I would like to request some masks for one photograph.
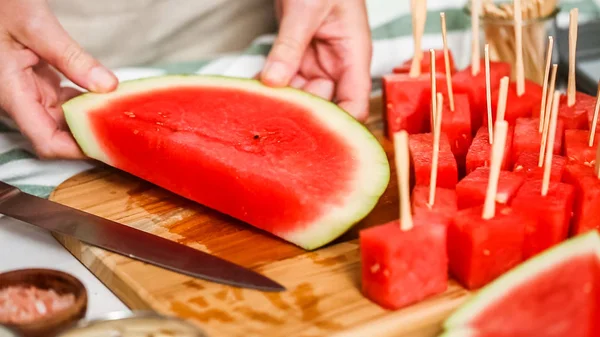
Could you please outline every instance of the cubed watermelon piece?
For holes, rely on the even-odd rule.
[[[456,190],[446,188],[436,187],[434,205],[430,208],[428,203],[429,199],[429,186],[415,186],[412,192],[412,210],[414,214],[424,213],[426,214],[439,216],[443,223],[448,224],[450,223],[458,209],[457,206]]]
[[[514,210],[532,219],[525,228],[525,241],[523,251],[523,257],[526,259],[543,251],[548,248],[561,242],[568,237],[570,223],[574,202],[575,190],[572,185],[560,182],[550,182],[548,192],[546,196],[541,195],[542,187],[542,180],[531,180],[524,183],[519,190],[513,200],[512,206]]]
[[[477,130],[481,127],[484,115],[487,114],[486,81],[485,68],[485,63],[483,57],[480,61],[480,72],[476,75],[472,77],[470,65],[464,69],[456,73],[452,78],[453,86],[453,90],[455,94],[462,93],[466,93],[469,97],[471,113],[471,120],[472,134],[475,134]],[[501,62],[490,62],[490,77],[491,91],[499,87],[501,79],[505,76],[510,76],[511,72],[511,67],[509,63]],[[494,107],[496,101],[492,101]]]
[[[542,135],[539,131],[539,118],[518,118],[516,122],[512,147],[512,159],[514,163],[522,152],[531,152],[539,155],[541,145]],[[564,125],[562,121],[557,120],[557,124],[553,149],[553,154],[562,155],[562,148],[564,132]]]
[[[409,144],[411,159],[411,167],[414,174],[411,174],[411,178],[414,179],[416,185],[429,186],[433,152],[433,135],[430,133],[421,133],[419,134],[413,134],[409,135]],[[454,155],[452,154],[450,145],[446,133],[441,133],[440,140],[438,163],[437,187],[449,188],[454,189],[458,181],[458,173],[457,164]]]
[[[394,133],[401,130],[405,130],[410,134],[428,132],[430,129],[429,120],[430,112],[429,108],[431,99],[431,80],[429,74],[424,74],[413,79],[406,74],[391,74],[383,76],[382,81],[383,118],[384,124],[384,130],[387,137],[391,137]],[[445,87],[445,77],[440,74],[436,78],[436,86],[439,88]]]
[[[469,174],[479,167],[489,167],[491,160],[491,145],[489,142],[489,132],[487,126],[481,126],[477,132],[468,151],[466,158],[466,173]],[[509,126],[507,132],[505,147],[501,169],[508,171],[512,168],[511,152],[514,128],[513,126]]]
[[[522,254],[525,235],[525,229],[533,221],[507,206],[500,206],[496,208],[495,216],[487,220],[482,218],[483,206],[478,206],[457,211],[454,220],[448,228],[448,248],[449,268],[451,275],[467,289],[476,289],[487,284],[520,263],[523,259]]]
[[[591,125],[591,120],[588,121],[588,116],[591,114],[593,118],[593,114],[596,100],[596,98],[581,92],[576,92],[576,103],[571,107],[568,106],[568,96],[564,94],[561,95],[559,103],[558,118],[563,121],[565,129],[574,129],[589,130],[589,126]],[[539,111],[537,111],[537,115],[539,116]]]
[[[589,130],[580,130],[571,129],[565,130],[564,139],[564,143],[565,157],[571,162],[578,162],[590,166],[594,166],[596,157],[596,151],[598,144],[598,140],[600,137],[600,133],[596,133],[594,138],[593,147],[589,146]]]
[[[539,154],[531,152],[523,152],[518,157],[514,165],[513,172],[521,174],[525,177],[526,180],[539,180],[543,179],[544,167],[538,166],[539,162]],[[550,181],[557,182],[563,181],[562,180],[567,160],[565,157],[558,155],[554,155],[551,164],[551,168]]]
[[[570,235],[577,235],[592,230],[600,230],[600,180],[594,175],[594,168],[576,162],[568,163],[565,172],[564,181],[575,186],[575,197],[574,214],[570,231]]]
[[[490,167],[478,167],[464,178],[456,185],[457,203],[460,210],[479,206],[484,204],[489,179]],[[500,205],[509,205],[512,199],[525,180],[523,176],[513,172],[507,171],[500,171],[496,199],[496,203]]]
[[[402,231],[398,220],[362,230],[359,235],[362,269],[362,289],[365,296],[384,308],[393,310],[402,308],[420,301],[426,298],[443,292],[447,289],[448,281],[448,263],[446,243],[447,235],[446,225],[435,222],[431,217],[423,214],[413,216],[414,227],[407,231]]]
[[[516,82],[511,82],[508,87],[506,108],[505,115],[505,119],[510,125],[514,125],[519,117],[531,118],[536,110],[539,116],[539,111],[541,103],[543,88],[538,84],[529,80],[525,80],[525,93],[520,97],[517,95]],[[492,90],[492,114],[495,121],[496,118],[496,113],[499,94],[499,87]],[[487,123],[487,114],[484,114],[484,124]]]
[[[436,73],[440,73],[445,74],[446,69],[445,64],[444,52],[442,48],[442,50],[435,50]],[[423,57],[421,61],[421,74],[430,74],[431,65],[429,53],[429,49],[423,52]],[[402,74],[406,74],[410,73],[411,66],[412,62],[412,58],[405,61],[399,66],[393,68],[393,73]],[[453,55],[450,49],[448,52],[449,56],[449,60],[451,75],[456,71],[455,66]]]

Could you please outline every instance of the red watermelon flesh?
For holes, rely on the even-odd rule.
[[[370,212],[389,182],[389,166],[386,155],[375,137],[353,118],[330,102],[291,88],[269,88],[258,81],[217,76],[190,75],[186,76],[168,75],[120,83],[119,89],[109,94],[83,94],[63,105],[69,125],[81,147],[87,155],[220,212],[231,216],[307,249],[314,249],[333,240]]]
[[[590,166],[594,166],[596,157],[596,151],[598,144],[598,139],[600,138],[600,134],[596,133],[592,147],[588,146],[589,142],[589,131],[585,130],[578,130],[572,129],[570,130],[565,130],[564,140],[565,156],[571,162],[578,162]]]
[[[440,73],[445,74],[446,69],[445,65],[444,50],[435,50],[436,73]],[[423,57],[421,61],[421,74],[430,74],[431,64],[430,59],[429,50],[425,50],[427,51],[423,51]],[[410,73],[411,66],[412,62],[412,58],[402,63],[400,66],[398,66],[393,68],[393,73],[404,74]],[[449,61],[451,74],[455,72],[455,65],[453,55],[449,49]]]
[[[573,209],[575,191],[573,186],[559,182],[550,182],[548,192],[546,196],[542,196],[542,180],[536,180],[534,181],[526,181],[521,187],[514,198],[512,204],[515,211],[527,216],[534,220],[528,225],[534,225],[525,228],[525,240],[523,252],[524,258],[528,258],[539,253],[544,250],[561,242],[568,237],[571,217]]]
[[[576,92],[576,103],[571,107],[568,106],[568,96],[563,94],[561,95],[559,103],[558,118],[563,121],[566,129],[574,129],[589,130],[589,126],[591,125],[591,120],[587,121],[590,114],[593,116],[595,106],[596,98],[581,92]]]
[[[538,166],[539,162],[539,154],[531,152],[523,152],[518,157],[514,165],[513,172],[521,174],[525,177],[526,180],[539,180],[543,179],[544,168],[542,163],[542,167]],[[557,182],[563,181],[562,180],[566,164],[566,158],[558,155],[554,155],[551,164],[550,181]]]
[[[511,125],[515,125],[518,118],[531,118],[536,110],[539,116],[539,111],[541,103],[542,93],[543,88],[536,83],[529,80],[525,80],[525,92],[522,96],[518,96],[515,82],[511,82],[508,87],[505,115],[505,120]],[[498,87],[492,91],[492,114],[495,121],[496,118],[496,113],[499,94],[499,87]],[[484,116],[484,123],[487,123],[487,113]]]
[[[487,126],[482,126],[477,132],[468,151],[466,158],[466,173],[469,174],[479,167],[489,167],[491,160],[491,145],[489,142],[489,132]],[[511,167],[511,152],[514,128],[513,126],[509,126],[507,132],[505,147],[501,169],[508,171]]]
[[[456,186],[457,199],[458,209],[464,209],[479,206],[484,204],[489,181],[490,167],[479,167],[473,171],[460,181]],[[524,182],[525,178],[516,173],[508,171],[500,171],[496,199],[497,204],[502,205],[509,205],[512,199]]]
[[[422,75],[416,78],[412,78],[405,74],[393,74],[383,76],[382,83],[383,84],[382,95],[384,106],[383,119],[384,117],[384,128],[387,137],[401,130],[405,130],[410,134],[426,132],[430,129],[429,120],[430,112],[428,107],[431,99],[431,80],[429,74]],[[445,77],[441,74],[436,77],[436,86],[441,88],[442,83],[445,88]]]
[[[600,180],[594,175],[594,168],[577,162],[573,163],[568,163],[566,168],[564,182],[571,184],[575,187],[575,199],[574,214],[570,231],[570,235],[577,235],[592,230],[600,230]]]
[[[415,179],[415,185],[429,186],[430,180],[433,151],[433,135],[430,133],[421,133],[419,134],[413,134],[409,135],[409,147],[411,158],[411,167],[414,173],[410,177]],[[440,140],[438,163],[437,187],[449,188],[453,189],[456,185],[458,181],[458,172],[456,160],[452,153],[448,138],[445,133],[441,133]]]
[[[452,78],[454,94],[465,93],[469,96],[471,114],[472,135],[481,127],[484,116],[487,112],[486,84],[485,65],[483,57],[480,61],[480,72],[474,76],[471,75],[471,65],[463,70],[456,73]],[[490,62],[490,77],[491,91],[499,87],[501,79],[505,76],[510,76],[511,72],[511,67],[509,63],[501,62]],[[496,101],[492,100],[492,106],[494,106]]]
[[[531,152],[539,155],[541,145],[542,135],[539,131],[539,118],[518,118],[515,125],[512,152],[512,159],[514,163],[522,152]],[[564,129],[564,125],[561,120],[557,120],[555,139],[553,149],[553,153],[558,155],[562,154]]]
[[[556,337],[596,337],[600,332],[600,237],[596,231],[567,240],[533,257],[507,272],[480,290],[449,317],[443,324],[447,336],[461,336],[460,332],[468,333],[463,336],[495,336],[528,337],[533,336]]]
[[[414,214],[418,214],[422,213],[430,215],[435,215],[442,219],[443,224],[448,224],[453,218],[458,209],[457,206],[456,190],[446,188],[436,187],[434,203],[432,207],[429,206],[429,186],[414,186],[412,193],[412,210]]]
[[[402,231],[398,220],[359,231],[359,235],[362,269],[362,291],[367,298],[386,309],[395,310],[411,305],[431,296],[444,292],[447,288],[448,280],[448,263],[446,247],[446,226],[435,219],[425,214],[413,215],[414,227],[410,230]]]
[[[453,222],[448,228],[448,253],[450,273],[467,289],[475,289],[480,288],[512,268],[522,261],[522,253],[525,234],[525,228],[533,221],[506,206],[499,205],[493,218],[486,220],[482,218],[483,206],[479,206],[460,210],[456,214]]]

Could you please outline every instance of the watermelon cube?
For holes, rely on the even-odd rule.
[[[508,206],[500,206],[496,208],[495,217],[486,220],[482,218],[483,206],[477,206],[458,211],[453,221],[448,228],[448,250],[449,268],[451,275],[467,289],[476,289],[482,287],[517,265],[524,259],[522,254],[525,237],[525,229],[533,221],[529,218],[525,217]]]
[[[440,73],[445,74],[446,69],[445,64],[444,52],[442,48],[442,50],[434,50],[435,55],[436,69],[436,73]],[[423,52],[423,57],[421,61],[421,74],[429,74],[431,65],[429,53],[429,50]],[[410,73],[411,66],[412,62],[412,58],[405,61],[399,66],[393,68],[393,73],[402,74],[406,74]],[[449,57],[450,70],[453,74],[456,70],[452,52],[450,50],[448,51]]]
[[[567,164],[564,181],[575,186],[575,195],[574,214],[570,231],[570,235],[577,235],[592,230],[600,230],[600,180],[594,175],[594,168],[575,162]]]
[[[489,167],[491,160],[491,145],[489,142],[489,132],[487,126],[481,126],[477,132],[468,151],[466,158],[466,173],[469,174],[479,167]],[[509,126],[507,132],[505,147],[501,169],[507,171],[511,169],[511,152],[514,128],[513,126]]]
[[[485,68],[485,62],[483,58],[480,61],[480,72],[476,75],[472,77],[470,65],[466,68],[456,73],[452,78],[454,94],[465,93],[469,96],[471,114],[471,120],[472,134],[475,134],[477,130],[481,127],[484,115],[487,114],[486,81]],[[511,67],[509,63],[501,62],[490,62],[490,82],[492,91],[499,87],[501,78],[505,76],[510,76],[511,72]],[[491,105],[495,105],[494,100]]]
[[[413,134],[409,135],[409,147],[411,159],[411,166],[413,173],[411,177],[414,181],[416,185],[429,186],[433,152],[433,135],[430,133],[422,133],[418,134]],[[438,160],[437,187],[449,188],[453,189],[456,185],[458,181],[458,170],[456,161],[451,151],[450,143],[446,134],[441,132],[440,138],[439,155]]]
[[[484,204],[488,185],[490,171],[490,167],[479,167],[473,171],[464,178],[456,185],[457,203],[460,210],[479,206]],[[522,175],[508,171],[500,171],[496,199],[497,205],[509,205],[512,199],[526,179]]]
[[[429,121],[430,111],[429,109],[431,97],[431,84],[430,75],[426,74],[415,78],[411,78],[406,74],[392,74],[383,76],[382,80],[383,90],[382,88],[383,112],[384,130],[387,137],[391,137],[394,133],[401,130],[405,130],[410,134],[426,132],[430,129]],[[436,77],[436,87],[445,86],[445,77],[441,74]]]
[[[512,159],[514,163],[522,152],[531,152],[539,155],[540,147],[541,147],[542,135],[539,131],[539,118],[518,118],[515,125],[512,149]],[[557,124],[554,144],[553,149],[553,154],[562,155],[562,147],[564,131],[564,126],[561,120],[557,120]]]
[[[462,161],[464,167],[465,158],[472,140],[471,127],[471,119],[469,101],[467,94],[455,94],[454,97],[455,110],[451,111],[447,95],[444,95],[442,117],[442,123],[441,127],[443,132],[448,136],[452,152],[455,156],[459,166]],[[431,109],[431,104],[429,104],[429,109]]]
[[[576,92],[576,103],[571,107],[568,106],[568,95],[561,95],[559,103],[558,118],[563,121],[565,129],[574,129],[589,130],[589,126],[591,125],[591,118],[588,122],[588,117],[589,115],[593,116],[595,106],[596,98],[581,92]]]
[[[595,134],[593,145],[592,147],[588,146],[589,142],[589,131],[585,130],[580,130],[571,129],[565,130],[564,141],[565,157],[571,162],[578,162],[590,166],[594,166],[596,155],[596,151],[598,144],[598,140],[600,137],[600,133]]]
[[[413,216],[414,227],[407,231],[402,231],[398,220],[359,231],[359,235],[362,269],[362,290],[366,297],[384,308],[392,310],[399,309],[418,302],[426,298],[443,292],[447,289],[448,281],[448,263],[446,243],[447,235],[446,226],[436,222],[426,215],[422,214]]]
[[[518,157],[514,165],[513,172],[524,175],[526,181],[531,180],[539,180],[543,179],[544,167],[538,166],[539,162],[539,154],[531,152],[523,152]],[[553,158],[551,164],[550,181],[557,182],[562,181],[563,175],[567,161],[565,157],[557,155],[553,155]]]
[[[560,182],[550,182],[548,192],[546,196],[542,196],[542,180],[534,180],[530,181],[526,181],[521,187],[514,198],[512,205],[514,210],[532,219],[525,228],[525,241],[523,251],[523,257],[526,259],[539,253],[554,245],[558,244],[568,237],[571,215],[573,210],[575,191],[574,186]]]
[[[428,203],[429,199],[429,186],[415,186],[412,192],[412,210],[414,214],[424,213],[432,216],[434,215],[439,217],[443,223],[448,224],[450,223],[458,209],[457,206],[456,190],[451,189],[436,187],[434,205],[430,208]]]
[[[526,79],[525,82],[525,93],[520,97],[517,95],[516,82],[511,82],[508,87],[506,107],[505,115],[505,119],[510,125],[514,125],[519,117],[531,118],[534,112],[539,112],[542,96],[542,92],[543,88],[538,84]],[[499,94],[499,87],[492,90],[492,114],[495,121],[496,118],[496,113]],[[487,113],[484,116],[484,123],[487,123]]]

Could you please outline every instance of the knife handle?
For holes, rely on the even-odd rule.
[[[1,203],[9,199],[15,195],[21,192],[19,189],[13,186],[8,184],[1,181],[0,182],[0,203]]]

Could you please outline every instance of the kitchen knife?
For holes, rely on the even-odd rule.
[[[209,254],[134,228],[124,225],[45,199],[25,193],[13,186],[0,181],[0,213],[10,217],[53,232],[73,237],[88,244],[119,254],[180,273],[201,279],[229,285],[266,291],[285,291],[284,287],[270,279],[260,274]]]

